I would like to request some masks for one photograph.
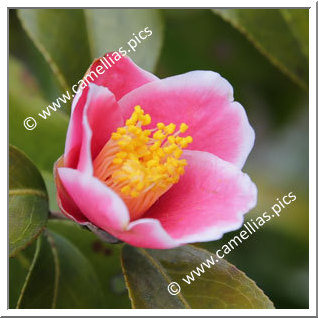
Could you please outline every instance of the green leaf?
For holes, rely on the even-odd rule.
[[[122,257],[122,264],[132,304],[134,308],[229,308],[233,309],[240,308],[274,308],[272,303],[264,293],[257,286],[254,281],[248,278],[245,274],[223,259],[219,259],[215,265],[210,264],[211,268],[203,267],[204,272],[198,277],[194,274],[194,281],[190,284],[183,281],[182,278],[187,278],[191,271],[201,269],[200,265],[208,259],[211,261],[211,254],[216,261],[216,256],[202,249],[197,248],[193,246],[186,246],[175,249],[165,250],[151,250],[139,249],[126,245],[123,250]],[[181,288],[181,292],[176,295],[171,295],[167,289],[168,285],[173,282],[177,282]]]
[[[48,201],[47,194],[44,182],[39,172],[36,167],[21,151],[10,145],[9,152],[9,255],[12,256],[18,251],[24,248],[34,240],[40,233],[46,224],[48,216]]]
[[[48,101],[41,97],[37,83],[28,70],[17,60],[12,57],[9,61],[9,141],[24,151],[35,163],[38,167],[52,173],[53,165],[57,158],[61,156],[64,150],[65,137],[69,118],[65,113],[58,111],[54,112],[45,120],[37,115],[50,104]],[[25,118],[32,116],[37,121],[37,125],[34,130],[30,131],[25,128],[23,124]]]
[[[18,300],[16,308],[58,308],[63,309],[74,308],[99,308],[103,298],[103,294],[100,287],[99,282],[89,262],[76,247],[67,240],[54,232],[46,231],[37,242],[36,250]]]
[[[98,278],[104,295],[104,298],[100,308],[131,308],[127,290],[125,284],[120,262],[120,255],[122,244],[106,244],[99,239],[96,235],[71,221],[50,220],[48,224],[48,228],[68,239],[73,244],[83,253],[90,262]]]
[[[299,109],[308,108],[308,101],[307,92],[288,78],[250,43],[243,34],[239,32],[218,15],[212,14],[210,10],[184,10],[176,9],[174,10],[163,10],[166,28],[169,32],[165,32],[165,42],[158,67],[157,75],[161,78],[194,70],[211,70],[219,73],[230,82],[234,89],[235,100],[239,101],[246,110],[250,121],[256,123],[260,117],[262,125],[253,125],[259,140],[261,136],[270,136],[273,128],[277,129],[297,116]]]
[[[163,23],[158,10],[152,9],[84,9],[87,20],[87,30],[92,53],[92,57],[97,58],[103,55],[107,52],[114,51],[118,51],[120,47],[126,50],[131,50],[128,54],[134,61],[139,66],[149,71],[154,71],[156,63],[159,56],[163,38]],[[135,35],[138,37],[138,33],[147,27],[152,31],[152,35],[143,40],[139,39],[141,43],[136,40]],[[131,43],[133,47],[135,41],[137,45],[134,52],[128,45],[129,40],[133,40]],[[145,33],[141,34],[145,37]]]
[[[227,256],[228,261],[235,264],[257,283],[271,299],[275,305],[276,309],[291,308],[295,309],[300,308],[304,309],[309,307],[309,288],[308,243],[300,242],[295,235],[286,235],[284,231],[272,229],[270,223],[268,222],[249,239],[240,247],[232,251]],[[213,253],[229,242],[235,235],[239,235],[239,231],[225,234],[221,240],[203,243],[202,247]],[[289,218],[294,216],[290,214],[270,222],[284,223]],[[249,213],[247,216],[249,221],[252,215]],[[271,196],[275,192],[272,186]],[[264,211],[261,206],[257,211]],[[294,211],[286,211],[287,214]],[[297,229],[303,230],[302,226]]]
[[[13,11],[10,16],[10,30],[12,38],[10,42],[10,50],[22,59],[27,65],[22,64],[15,59],[10,58],[9,77],[9,93],[10,99],[9,130],[10,142],[25,151],[41,169],[51,172],[55,160],[63,153],[67,126],[69,119],[63,112],[69,105],[61,102],[61,108],[55,112],[51,110],[51,116],[45,120],[38,115],[50,105],[54,100],[47,100],[55,93],[57,98],[58,89],[54,78],[49,74],[55,74],[63,93],[80,80],[94,58],[103,54],[107,51],[118,49],[122,46],[127,48],[127,42],[133,37],[133,33],[148,26],[154,33],[140,44],[137,51],[131,56],[144,67],[149,70],[153,69],[158,58],[162,40],[162,23],[157,10],[132,10],[100,9],[96,10],[68,9],[19,9],[17,11],[18,21]],[[23,124],[24,119],[31,116],[38,122],[36,128],[31,131],[26,130]],[[27,54],[21,54],[22,44]]]
[[[288,13],[294,9],[287,9],[283,12],[278,9],[213,9],[214,12],[218,14],[224,19],[229,22],[249,39],[255,46],[262,53],[277,67],[302,87],[308,88],[308,60],[303,53],[309,49],[305,47],[308,42],[308,9],[297,10],[298,12]],[[299,42],[299,41],[303,37],[305,38]],[[301,19],[301,23],[297,22]]]
[[[17,301],[18,301],[20,293],[25,281],[28,272],[31,265],[37,243],[37,239],[27,247],[19,252],[13,257],[9,258],[9,308],[12,309],[16,308]]]
[[[43,55],[61,84],[67,90],[81,78],[90,64],[91,60],[86,30],[83,10],[79,9],[18,9],[18,15],[23,27],[36,46]]]
[[[309,54],[309,10],[301,9],[280,9],[281,13],[295,37],[298,42],[301,49],[304,55],[308,58]]]
[[[10,55],[14,56],[26,64],[29,72],[33,74],[37,78],[37,82],[40,88],[44,98],[50,101],[55,99],[62,93],[63,89],[53,73],[50,67],[44,57],[34,44],[27,34],[25,33],[17,16],[17,10],[11,9],[9,11],[9,49]]]
[[[41,171],[46,187],[48,193],[49,201],[49,210],[52,211],[59,211],[59,207],[57,201],[57,194],[56,187],[53,174],[49,172],[45,171]]]
[[[158,10],[148,9],[90,9],[86,10],[78,9],[18,9],[18,16],[25,31],[32,40],[37,48],[42,54],[53,72],[57,77],[62,87],[67,90],[81,79],[93,60],[113,50],[118,51],[120,47],[129,49],[128,43],[131,39],[136,40],[133,33],[137,34],[147,27],[152,31],[152,35],[146,39],[141,41],[136,48],[136,52],[131,51],[131,56],[138,65],[152,72],[159,56],[163,34],[163,26]]]

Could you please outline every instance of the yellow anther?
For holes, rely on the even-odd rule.
[[[149,162],[148,160],[146,164],[148,168],[154,167],[159,163],[157,161],[153,160],[149,160]]]
[[[180,175],[184,174],[184,167],[178,167],[177,169],[177,173]]]
[[[188,129],[188,125],[187,125],[184,123],[183,122],[180,126],[180,132],[183,133]]]
[[[136,189],[139,191],[143,190],[144,186],[144,183],[143,182],[139,182],[136,186]]]
[[[179,181],[180,175],[184,174],[185,159],[180,159],[183,153],[182,149],[193,141],[191,136],[181,138],[178,134],[183,133],[189,128],[184,122],[180,126],[179,131],[176,132],[176,125],[172,123],[166,125],[161,122],[157,123],[155,129],[143,129],[143,126],[151,124],[151,116],[145,113],[141,107],[137,104],[130,118],[126,120],[126,125],[117,129],[116,132],[112,133],[111,140],[105,145],[103,149],[94,161],[94,175],[98,177],[115,191],[120,194],[130,210],[138,210],[139,213],[138,205],[131,205],[134,200],[141,200],[141,205],[148,205],[152,203],[175,183]],[[146,198],[144,197],[151,192],[150,196]],[[107,163],[107,168],[102,164]]]
[[[163,131],[159,130],[157,131],[153,134],[153,138],[157,140],[162,140],[166,137],[165,136],[162,132]]]
[[[156,141],[151,147],[150,145],[150,150],[153,151],[157,150],[161,145],[161,141]]]
[[[156,151],[156,155],[161,158],[164,157],[166,156],[164,155],[166,155],[164,150],[162,149],[164,148],[160,148]]]
[[[117,129],[117,133],[122,135],[126,134],[126,128],[122,127],[121,127]]]
[[[119,140],[122,136],[118,133],[112,133],[111,138],[114,140]]]
[[[183,166],[187,165],[187,161],[184,159],[180,160],[179,159],[179,164]]]
[[[176,143],[178,144],[184,139],[182,137],[178,136],[176,138]]]
[[[144,112],[140,106],[141,105],[138,105],[134,107],[134,109],[136,113],[140,113],[143,114],[143,112]]]
[[[191,136],[187,136],[186,139],[186,140],[188,143],[192,143],[193,142],[193,138]]]
[[[161,130],[162,130],[166,127],[165,126],[164,124],[160,122],[161,123],[157,123],[157,128]]]
[[[174,151],[174,155],[178,160],[180,158],[183,152],[180,148],[179,148]]]
[[[179,145],[182,147],[180,148],[185,148],[189,145],[188,144],[192,142],[193,140],[191,136],[187,136],[186,138],[182,138],[182,139],[179,143]]]
[[[176,140],[177,139],[173,136],[170,136],[167,138],[169,143],[171,144],[175,144]]]
[[[143,133],[143,135],[148,137],[151,133],[151,131],[149,130],[145,130],[141,133]]]
[[[122,148],[127,145],[127,141],[121,140],[123,141],[119,141],[118,144],[121,148]]]
[[[128,127],[128,131],[131,133],[136,134],[138,130],[138,127],[131,125],[129,126]]]
[[[144,115],[141,121],[142,123],[142,125],[149,125],[151,122],[151,118],[149,114],[145,114],[147,115]]]
[[[147,136],[143,135],[142,134],[139,138],[140,141],[145,144],[146,143],[150,140],[149,139]]]
[[[171,123],[164,128],[165,133],[169,135],[173,133],[174,133],[175,129],[176,129],[176,125],[172,123]]]
[[[164,147],[163,149],[165,153],[170,154],[178,147],[174,144],[172,144],[172,145]]]
[[[119,158],[114,158],[113,161],[114,164],[119,164],[123,163],[123,159]]]
[[[125,124],[127,125],[125,126],[133,125],[137,123],[135,122],[131,119],[127,119],[129,120],[126,120]]]
[[[116,152],[116,157],[119,158],[123,159],[127,157],[127,153],[125,152],[118,152],[117,154]]]

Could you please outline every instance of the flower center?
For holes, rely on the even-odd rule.
[[[149,114],[145,114],[140,106],[135,106],[134,111],[130,118],[126,121],[126,125],[117,129],[112,135],[110,139],[105,145],[94,161],[94,175],[119,194],[129,208],[130,214],[132,220],[139,218],[152,204],[174,184],[178,182],[181,175],[184,174],[184,168],[187,163],[185,159],[180,159],[182,153],[182,149],[187,147],[192,141],[192,136],[180,137],[179,134],[185,132],[188,128],[187,124],[182,123],[176,132],[176,125],[172,123],[166,125],[162,123],[157,123],[157,128],[153,129],[143,129],[142,127],[151,124],[151,118]]]

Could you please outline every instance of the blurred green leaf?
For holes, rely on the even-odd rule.
[[[293,33],[296,39],[299,43],[301,49],[304,55],[308,58],[309,54],[309,9],[280,9],[281,12],[287,23],[289,27]]]
[[[56,187],[53,174],[50,172],[45,171],[41,171],[46,187],[48,193],[49,201],[49,210],[52,211],[59,211],[59,207],[57,203],[56,195],[57,195]]]
[[[123,268],[131,300],[134,308],[229,308],[233,309],[238,308],[274,308],[272,303],[264,293],[257,287],[255,283],[233,265],[222,259],[216,264],[209,269],[202,267],[206,271],[191,284],[183,283],[182,279],[193,270],[197,270],[197,266],[208,259],[211,260],[211,255],[208,251],[191,246],[186,246],[175,249],[165,250],[151,250],[139,249],[126,245],[123,250],[122,259]],[[168,284],[172,282],[178,282],[181,288],[181,292],[177,295],[170,295],[167,289]]]
[[[227,260],[245,272],[251,279],[255,280],[260,288],[268,295],[275,305],[277,309],[287,308],[292,309],[301,308],[306,309],[309,305],[309,290],[308,286],[309,282],[308,253],[308,243],[304,243],[300,241],[295,237],[291,235],[287,235],[284,231],[276,231],[270,226],[279,223],[283,224],[286,219],[293,216],[287,214],[292,211],[286,211],[282,213],[280,218],[272,219],[270,224],[266,224],[260,229],[250,238],[230,252],[226,257]],[[242,229],[237,230],[239,231],[225,234],[221,240],[211,242],[201,243],[202,247],[213,253],[229,242],[234,236],[239,234]],[[253,217],[250,213],[245,217],[248,222]],[[301,228],[294,228],[294,233],[297,230],[301,231]]]
[[[45,120],[38,116],[38,113],[45,109],[49,102],[41,97],[39,92],[39,88],[36,81],[24,66],[24,65],[14,58],[10,58],[9,65],[9,141],[23,150],[36,164],[39,168],[52,173],[53,165],[57,158],[63,154],[66,132],[69,118],[62,112],[58,111],[54,112]],[[31,131],[27,130],[23,125],[24,119],[31,116],[34,117],[37,122],[35,129]]]
[[[54,100],[63,92],[63,88],[55,76],[52,70],[42,54],[34,44],[33,42],[22,28],[21,23],[17,16],[17,10],[13,9],[9,9],[9,50],[10,54],[22,61],[23,61],[29,72],[35,76],[38,84],[41,89],[39,93],[42,93],[44,98],[49,101]]]
[[[83,10],[79,9],[18,9],[18,15],[23,27],[36,46],[43,55],[64,89],[66,90],[78,81],[83,75],[91,62],[90,51],[89,47]]]
[[[32,261],[35,251],[37,243],[37,239],[25,248],[26,249],[21,250],[13,257],[9,258],[9,308],[11,309],[15,308],[22,288],[24,284],[27,274],[31,265]]]
[[[85,10],[79,9],[18,9],[18,16],[25,31],[45,58],[51,69],[58,79],[64,90],[68,90],[72,85],[77,83],[82,77],[94,58],[99,57],[110,51],[117,51],[121,47],[129,49],[128,42],[132,39],[136,41],[134,35],[148,26],[153,34],[145,40],[141,40],[135,52],[131,51],[130,55],[138,65],[152,72],[158,59],[162,41],[162,35],[163,25],[158,10],[148,9],[89,9]]]
[[[73,244],[83,253],[90,262],[95,272],[104,294],[103,302],[99,308],[131,308],[130,303],[121,268],[120,259],[120,252],[123,244],[106,244],[97,238],[95,234],[83,228],[71,221],[63,220],[50,220],[48,224],[48,228],[68,239]]]
[[[158,10],[152,9],[84,9],[87,20],[87,30],[91,47],[92,57],[97,58],[103,55],[107,52],[116,51],[121,47],[126,50],[131,50],[128,54],[134,61],[139,66],[149,71],[153,71],[155,67],[160,51],[163,39],[163,23]],[[152,35],[143,40],[138,37],[138,33],[147,27],[152,31]],[[135,41],[137,45],[134,53],[128,45],[129,40]],[[136,42],[135,34],[141,43]],[[141,34],[143,37],[147,36],[146,32]],[[131,42],[132,46],[135,43]]]
[[[163,10],[165,19],[165,41],[158,66],[157,75],[162,78],[195,70],[211,70],[217,72],[231,83],[234,89],[234,96],[245,108],[252,126],[255,130],[257,143],[275,129],[277,130],[296,116],[301,109],[308,107],[307,92],[291,80],[277,68],[249,42],[243,34],[239,32],[217,14],[211,14],[211,10],[191,10]]]
[[[34,240],[40,233],[46,224],[48,216],[48,202],[47,193],[44,182],[39,172],[36,167],[21,151],[11,145],[9,148],[9,255],[14,256],[20,250],[24,248]]]
[[[253,156],[249,159],[247,164],[244,169],[246,169],[258,188],[258,198],[257,207],[246,216],[255,217],[263,211],[268,211],[275,202],[277,198],[281,198],[292,191],[296,196],[297,200],[283,210],[281,217],[267,225],[278,232],[288,234],[291,238],[300,240],[303,243],[308,246],[309,238],[309,172],[308,165],[309,159],[308,108],[303,111],[287,125],[278,132],[272,132],[267,135],[267,140],[260,144],[256,139],[256,146],[252,152]]]
[[[36,250],[17,303],[17,308],[58,308],[62,309],[77,308],[99,308],[103,298],[103,294],[98,281],[92,268],[89,262],[76,247],[64,238],[51,231],[46,231],[37,242]]]
[[[307,88],[308,86],[308,61],[303,53],[309,50],[305,47],[308,42],[308,24],[306,25],[306,20],[308,22],[308,9],[300,9],[296,12],[288,13],[294,9],[285,9],[284,13],[277,9],[213,9],[213,12],[217,13],[224,19],[229,22],[242,33],[275,65],[301,86]],[[304,38],[299,44],[299,38]]]

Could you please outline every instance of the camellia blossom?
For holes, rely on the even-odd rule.
[[[193,242],[207,241],[219,239],[226,232],[238,229],[243,224],[243,215],[256,205],[257,190],[250,178],[241,170],[254,143],[254,132],[249,123],[244,108],[233,100],[233,90],[231,85],[217,73],[210,71],[194,71],[184,74],[160,79],[135,65],[128,57],[123,57],[113,66],[77,93],[73,101],[64,154],[54,165],[58,203],[61,210],[67,217],[83,225],[92,225],[131,245],[148,248],[171,248]],[[102,63],[97,59],[88,70],[94,70]]]

